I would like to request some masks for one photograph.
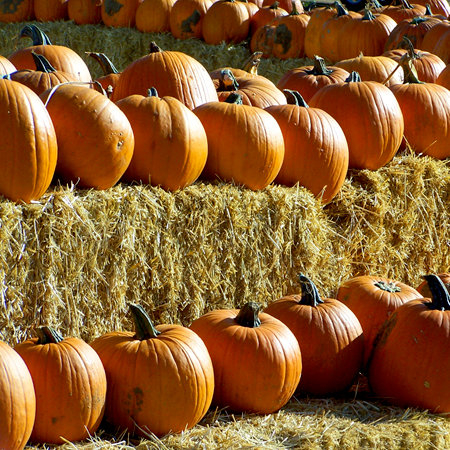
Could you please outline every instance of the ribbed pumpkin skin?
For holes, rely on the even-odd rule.
[[[23,358],[32,376],[36,394],[36,419],[31,437],[32,442],[60,444],[65,443],[64,439],[71,441],[76,441],[85,439],[96,431],[100,424],[104,413],[106,394],[106,375],[100,359],[94,350],[86,343],[78,338],[67,338],[58,343],[39,344],[37,338],[32,338],[16,345],[15,349]]]
[[[108,27],[134,27],[135,23],[136,11],[142,0],[103,0],[101,7],[101,17],[104,24]]]
[[[429,288],[428,284],[424,279],[419,285],[416,289],[423,297],[427,298],[431,298],[431,292]],[[450,273],[445,272],[437,274],[442,281],[449,292],[450,292]]]
[[[204,103],[218,100],[216,90],[209,74],[202,64],[190,56],[181,52],[171,51],[157,51],[149,54],[133,62],[123,70],[115,88],[112,99],[116,101],[129,95],[136,94],[147,95],[148,88],[155,87],[160,97],[169,96],[175,97],[191,109]]]
[[[56,169],[56,173],[65,182],[79,182],[79,186],[98,189],[107,189],[117,183],[127,169],[132,157],[134,146],[134,138],[131,126],[124,113],[111,101],[107,97],[96,91],[83,86],[71,85],[60,85],[52,93],[46,106],[54,125],[58,142],[58,157]],[[42,101],[46,102],[51,91],[46,91],[41,94]]]
[[[332,84],[324,87],[317,92],[309,102],[309,106],[325,110],[339,122],[347,139],[349,150],[349,168],[377,170],[390,162],[398,150],[402,141],[404,128],[403,115],[397,100],[388,87],[373,81],[352,81],[343,83]]]
[[[435,83],[445,87],[449,90],[450,90],[450,62],[440,74]]]
[[[275,180],[276,183],[292,186],[298,182],[310,190],[316,197],[320,197],[323,203],[328,203],[336,195],[344,183],[348,168],[349,153],[346,138],[339,124],[325,111],[315,108],[292,105],[283,105],[265,108],[277,121],[283,133],[285,145],[285,154],[282,166]]]
[[[364,334],[364,363],[366,364],[372,352],[375,339],[378,332],[383,324],[395,310],[403,304],[414,299],[421,298],[421,294],[412,287],[400,282],[388,278],[368,275],[364,276],[358,276],[344,281],[339,287],[336,298],[350,308],[360,321]]]
[[[0,76],[9,74],[10,73],[14,72],[17,70],[15,66],[5,57],[0,55]]]
[[[0,144],[0,157],[2,168],[0,179],[0,194],[14,201],[23,201],[28,203],[32,200],[37,200],[45,193],[51,182],[55,171],[58,150],[55,130],[50,116],[38,96],[31,89],[15,81],[0,79],[0,134],[2,138]]]
[[[310,19],[306,28],[305,33],[305,45],[304,43],[306,57],[312,58],[316,55],[321,56],[321,50],[320,44],[321,28],[325,22],[336,14],[335,9],[330,6],[324,7],[314,8],[310,15]]]
[[[101,3],[97,0],[68,0],[68,15],[69,19],[80,25],[85,24],[95,24],[101,22]]]
[[[106,370],[108,387],[105,417],[112,424],[136,434],[146,436],[145,431],[150,430],[159,437],[170,432],[180,432],[197,424],[207,411],[211,403],[214,389],[214,377],[211,359],[203,342],[196,334],[187,328],[177,325],[158,325],[154,327],[161,333],[157,337],[143,340],[136,339],[133,332],[112,332],[95,339],[91,344],[100,356]]]
[[[169,22],[172,9],[175,0],[159,0],[155,1],[151,0],[144,0],[138,7],[136,11],[136,29],[142,32],[153,32],[157,33],[170,31],[170,24]]]
[[[276,120],[267,112],[257,107],[221,102],[211,102],[195,108],[194,113],[198,116],[204,127],[208,138],[208,158],[202,176],[212,179],[218,177],[224,180],[241,184],[253,190],[263,189],[273,181],[280,170],[284,156],[284,139],[280,128]]]
[[[448,391],[448,375],[450,371],[450,359],[448,355],[450,336],[450,310],[431,310],[426,306],[430,299],[423,298],[406,303],[395,311],[383,328],[383,332],[374,349],[369,369],[368,376],[370,387],[378,397],[386,398],[389,402],[401,406],[409,406],[427,409],[432,413],[450,413],[450,397]]]
[[[445,64],[449,64],[450,62],[450,29],[443,34],[437,42],[434,48],[432,53],[433,53],[438,56],[443,60]]]
[[[392,86],[390,88],[397,99],[403,113],[405,124],[405,129],[404,131],[405,139],[416,153],[421,153],[439,159],[444,159],[450,157],[450,91],[444,87],[433,83],[426,83],[422,84],[414,83],[406,83]]]
[[[59,20],[64,20],[68,18],[68,6],[67,1],[55,0],[33,0],[34,10],[35,19],[42,22],[52,21]]]
[[[234,411],[243,411],[268,414],[276,411],[287,403],[295,391],[301,375],[302,366],[299,345],[294,335],[282,322],[266,313],[259,313],[261,325],[255,328],[239,325],[235,320],[240,310],[231,309],[229,310],[213,310],[193,321],[190,328],[200,336],[208,349],[214,368],[215,386],[213,404],[222,407],[227,407]]]
[[[165,189],[172,191],[183,188],[191,184],[199,177],[206,163],[208,152],[207,138],[203,125],[194,113],[178,100],[172,97],[146,97],[138,95],[132,95],[118,101],[117,105],[125,114],[129,120],[132,127],[135,139],[135,145],[133,155],[129,166],[123,177],[128,181],[134,180],[152,184],[161,186]]]
[[[210,0],[177,0],[173,5],[168,19],[170,31],[175,38],[182,39],[192,38],[195,37],[201,39],[203,38],[202,27],[203,19],[207,11],[211,6],[213,2]]]
[[[4,0],[0,6],[0,22],[10,23],[27,21],[33,18],[33,0]]]
[[[36,410],[36,404],[35,393],[32,379],[26,364],[16,351],[4,342],[0,341],[0,448],[10,450],[19,450],[23,449],[28,441],[32,431],[34,423]]]
[[[321,396],[342,392],[349,389],[362,366],[363,350],[363,332],[360,324],[354,313],[342,303],[334,299],[323,299],[323,303],[314,306],[298,304],[302,295],[292,295],[283,297],[267,306],[264,311],[282,321],[292,332],[296,337],[299,343],[302,355],[302,375],[297,390],[302,393]]]

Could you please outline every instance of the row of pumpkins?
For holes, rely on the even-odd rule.
[[[307,66],[304,72],[315,84],[316,93],[307,101],[298,93],[307,91],[301,88],[278,87],[268,79],[255,73],[260,54],[252,55],[247,70],[223,68],[209,74],[202,64],[185,53],[161,49],[152,41],[149,53],[119,72],[93,83],[85,61],[70,48],[51,44],[49,38],[36,25],[26,25],[20,35],[33,37],[33,45],[16,50],[13,54],[0,60],[6,73],[0,81],[0,127],[3,138],[0,148],[5,169],[0,176],[0,193],[11,200],[28,202],[38,199],[44,194],[55,177],[66,183],[74,182],[85,188],[108,189],[120,180],[150,183],[173,191],[193,183],[199,177],[232,181],[254,190],[262,189],[274,181],[286,185],[301,184],[327,203],[340,191],[349,168],[375,170],[387,164],[407,143],[417,152],[441,159],[449,157],[450,109],[450,90],[435,83],[419,83],[411,55],[399,61],[405,76],[403,82],[387,86],[377,81],[361,81],[358,73],[325,66],[322,58],[316,58],[316,67]],[[337,70],[345,75],[341,83],[334,75]],[[319,79],[328,84],[320,87]]]
[[[366,275],[347,280],[339,287],[336,298],[322,298],[313,282],[304,275],[300,275],[301,294],[289,295],[270,303],[261,313],[262,305],[250,302],[237,309],[221,309],[209,311],[192,322],[189,327],[175,324],[154,325],[141,305],[130,304],[135,331],[111,331],[96,338],[89,344],[79,338],[64,338],[55,329],[46,326],[35,329],[37,335],[12,347],[0,340],[0,448],[8,450],[22,449],[30,438],[33,443],[57,444],[82,440],[95,433],[103,419],[120,432],[126,431],[144,437],[152,433],[158,436],[191,428],[201,420],[211,405],[237,412],[270,414],[284,406],[294,394],[325,397],[348,391],[359,373],[366,374],[371,389],[377,397],[395,405],[428,409],[433,413],[450,413],[450,393],[448,387],[450,331],[450,273],[427,275],[417,290],[403,283],[386,278]]]

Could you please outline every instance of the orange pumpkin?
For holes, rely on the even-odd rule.
[[[432,53],[433,53],[442,59],[442,60],[445,64],[449,64],[450,62],[450,29],[449,29],[440,37],[435,46]]]
[[[33,0],[34,15],[36,20],[43,22],[46,22],[60,20],[64,20],[68,18],[68,7],[67,0]]]
[[[31,434],[35,420],[36,408],[36,401],[35,392],[32,379],[29,371],[25,363],[18,353],[6,343],[0,340],[0,448],[10,450],[22,450],[27,443]]]
[[[0,55],[0,76],[7,75],[17,70],[16,68],[13,64],[9,59],[5,57]]]
[[[449,63],[440,74],[435,83],[445,87],[449,90],[450,90],[450,63]]]
[[[274,118],[267,112],[259,108],[242,104],[241,97],[237,94],[231,94],[225,102],[211,102],[197,107],[194,111],[204,126],[208,140],[208,157],[202,177],[210,179],[219,178],[226,181],[231,181],[245,186],[253,190],[263,189],[273,181],[280,170],[284,156],[284,139],[280,127]]]
[[[313,58],[317,55],[321,55],[320,41],[322,25],[337,13],[331,4],[324,7],[319,7],[315,8],[309,13],[310,19],[305,31],[305,55],[309,58]]]
[[[143,0],[102,0],[101,9],[101,17],[104,24],[109,27],[134,27],[135,25],[136,12],[139,5]]]
[[[367,364],[373,349],[375,338],[383,324],[399,306],[407,302],[421,297],[420,293],[410,286],[398,281],[389,278],[370,275],[364,275],[351,278],[343,282],[339,287],[336,298],[350,308],[358,318],[361,324],[364,335],[364,364]]]
[[[159,185],[165,189],[171,191],[181,189],[191,184],[199,177],[206,163],[208,151],[207,137],[202,124],[195,114],[178,100],[172,97],[159,98],[155,89],[151,89],[148,96],[132,95],[119,100],[116,104],[125,114],[129,120],[135,137],[135,145],[133,154],[130,164],[123,177],[127,181],[141,181],[155,186]]]
[[[169,27],[170,31],[174,37],[179,39],[196,38],[203,39],[202,26],[204,17],[207,11],[211,6],[213,2],[210,0],[177,0],[173,5],[169,17]],[[154,2],[148,2],[152,4]]]
[[[435,47],[437,43],[444,33],[450,30],[450,21],[442,21],[437,24],[425,33],[420,50],[427,51],[431,53],[433,52]]]
[[[252,16],[250,20],[250,34],[251,36],[260,28],[271,23],[275,18],[288,15],[287,11],[279,6],[279,2],[275,1],[270,5],[261,7],[259,11]]]
[[[101,360],[93,349],[85,342],[78,338],[64,338],[54,329],[47,327],[36,329],[37,338],[32,338],[20,343],[15,346],[15,350],[20,354],[29,369],[33,382],[36,394],[36,418],[31,436],[31,440],[37,443],[60,444],[70,441],[76,441],[85,439],[96,431],[99,426],[104,414],[106,395],[106,376]]]
[[[137,30],[142,32],[155,33],[167,32],[170,31],[170,21],[171,12],[174,6],[175,0],[144,0],[138,7],[136,11],[135,25]]]
[[[90,24],[96,24],[101,22],[101,0],[68,0],[68,18],[73,21],[77,24],[81,25]]]
[[[260,305],[250,302],[239,309],[226,309],[210,311],[192,322],[190,329],[197,333],[205,344],[211,357],[214,370],[215,384],[213,403],[219,407],[227,407],[232,410],[268,414],[276,411],[286,404],[293,394],[300,380],[302,365],[300,349],[296,338],[286,325],[277,319],[266,313],[260,313]]]
[[[55,130],[50,116],[41,101],[38,95],[26,86],[14,81],[0,78],[0,134],[2,138],[0,144],[0,158],[3,170],[0,175],[0,194],[16,202],[23,201],[27,203],[40,198],[48,188],[54,175],[58,150]]]
[[[120,76],[120,73],[106,54],[99,52],[86,52],[86,54],[96,60],[99,64],[103,73],[103,75],[95,79],[100,84],[107,94],[109,99],[111,98]]]
[[[94,90],[78,85],[63,84],[41,94],[41,98],[45,103],[54,125],[58,143],[58,157],[56,169],[57,176],[65,183],[73,182],[84,188],[107,189],[116,184],[122,176],[130,163],[134,147],[134,138],[132,128],[125,114],[111,101],[104,95]]]
[[[389,16],[397,23],[401,22],[402,20],[406,20],[414,18],[414,17],[424,15],[426,11],[426,7],[422,5],[415,3],[411,4],[408,0],[399,0],[399,1],[391,3],[385,7],[382,11],[382,13]]]
[[[282,321],[291,330],[298,340],[302,355],[302,376],[297,389],[300,393],[322,396],[329,395],[348,390],[356,377],[362,365],[363,351],[363,330],[357,317],[349,308],[337,300],[330,298],[322,299],[314,283],[306,276],[300,273],[301,294],[287,295],[269,304],[264,311]]]
[[[170,432],[174,433],[181,432],[196,425],[205,414],[210,406],[214,389],[214,379],[213,366],[207,348],[198,335],[188,328],[175,324],[153,325],[149,317],[140,305],[130,305],[135,326],[135,332],[121,331],[110,332],[95,339],[91,344],[102,360],[106,372],[108,386],[105,419],[115,426],[134,434],[148,437],[150,432],[160,437]]]
[[[430,288],[426,279],[424,279],[418,286],[416,289],[423,297],[427,298],[431,298],[432,294]],[[446,289],[450,292],[450,273],[446,272],[442,272],[442,273],[435,274],[440,278],[444,285]]]
[[[32,19],[34,15],[33,8],[33,0],[3,0],[2,5],[0,9],[0,22],[8,23],[28,21]]]

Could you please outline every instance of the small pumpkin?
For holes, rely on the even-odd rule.
[[[177,433],[191,428],[197,424],[206,413],[211,403],[214,389],[214,377],[212,361],[205,345],[199,336],[189,328],[174,324],[166,324],[154,326],[148,315],[141,305],[132,305],[130,307],[134,323],[135,331],[116,331],[107,333],[95,339],[91,344],[100,357],[105,368],[108,386],[106,404],[105,419],[115,426],[134,434],[147,437],[152,433],[158,436],[162,436],[170,432]]]
[[[299,345],[294,335],[285,324],[267,313],[260,312],[261,306],[254,302],[249,302],[239,309],[221,309],[208,312],[192,322],[190,329],[197,333],[205,344],[211,357],[214,370],[215,384],[213,403],[219,407],[226,407],[233,411],[266,414],[273,413],[285,405],[294,393],[301,377],[302,363]]]
[[[22,450],[27,443],[31,434],[35,420],[36,410],[36,397],[32,378],[26,364],[17,352],[5,342],[0,341],[0,448],[10,450]]]
[[[44,326],[35,330],[37,337],[28,339],[16,345],[15,349],[24,360],[31,374],[36,394],[36,418],[30,440],[37,443],[60,444],[70,441],[84,440],[98,429],[104,414],[106,395],[106,375],[101,360],[93,349],[80,338],[65,338],[53,328]]]

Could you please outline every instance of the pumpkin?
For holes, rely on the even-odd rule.
[[[147,97],[136,94],[121,99],[116,104],[125,114],[130,122],[135,139],[135,145],[133,154],[130,164],[123,177],[127,181],[141,181],[155,186],[159,185],[165,189],[171,191],[181,189],[193,183],[200,175],[205,165],[208,152],[208,147],[206,134],[202,124],[195,114],[178,100],[172,97],[159,98],[155,89],[151,89]]]
[[[8,23],[17,22],[22,22],[30,20],[33,18],[33,0],[3,0],[0,5],[0,22]]]
[[[208,72],[202,64],[192,57],[182,52],[161,50],[153,41],[150,46],[150,53],[134,61],[123,70],[114,90],[112,98],[115,101],[132,94],[146,95],[150,87],[155,87],[160,96],[171,96],[176,98],[186,105],[191,110],[205,102],[217,101],[217,94],[214,85]]]
[[[349,168],[354,168],[376,170],[385,165],[392,159],[400,147],[403,137],[404,123],[402,111],[395,97],[388,87],[374,81],[361,81],[357,72],[352,72],[349,78],[343,83],[331,84],[323,87],[311,98],[309,105],[326,111],[339,122],[346,137],[349,148]]]
[[[213,2],[210,0],[177,0],[173,5],[169,17],[169,27],[170,31],[174,37],[179,39],[196,38],[202,39],[203,35],[202,30],[203,19],[207,11],[211,6]],[[154,5],[153,1],[148,2]]]
[[[431,29],[426,32],[423,38],[422,45],[420,50],[427,51],[431,53],[433,52],[435,47],[437,43],[444,33],[450,30],[450,21],[441,21],[441,22],[432,27]]]
[[[450,91],[444,87],[434,83],[422,83],[418,78],[411,59],[407,58],[400,62],[406,77],[403,84],[394,85],[390,87],[398,102],[402,111],[405,123],[404,140],[417,154],[423,154],[442,160],[450,156]]]
[[[442,15],[446,17],[450,17],[450,4],[449,6],[448,0],[415,0],[415,3],[426,6],[429,5],[430,11],[434,14],[438,14]]]
[[[23,26],[19,35],[20,38],[26,37],[30,37],[33,42],[31,46],[25,47],[17,50],[11,54],[8,58],[15,66],[18,70],[23,69],[36,69],[36,67],[32,52],[44,55],[49,62],[55,69],[60,71],[74,74],[79,81],[91,81],[91,76],[88,67],[82,58],[74,51],[67,46],[53,45],[47,35],[34,24]]]
[[[361,324],[364,335],[364,364],[366,365],[373,350],[375,338],[383,324],[399,306],[407,302],[421,297],[420,293],[410,286],[404,283],[389,278],[372,275],[361,275],[349,279],[345,281],[339,286],[336,298],[350,308],[358,318]]]
[[[175,1],[175,0],[145,0],[137,6],[135,22],[136,29],[142,32],[155,33],[167,32],[170,31],[170,17]]]
[[[25,363],[18,353],[11,347],[6,342],[0,341],[0,448],[10,450],[22,450],[28,441],[32,431],[35,419],[36,409],[36,403],[35,392],[32,379],[29,371]]]
[[[427,298],[431,298],[432,294],[427,280],[425,279],[417,286],[416,290],[424,297]],[[442,273],[435,274],[440,278],[444,285],[446,289],[450,292],[450,273],[446,272],[442,272]]]
[[[436,55],[441,58],[441,59],[445,64],[449,64],[450,62],[450,29],[449,29],[440,37],[435,46],[432,53]]]
[[[281,91],[286,89],[298,91],[307,103],[319,89],[326,85],[345,81],[350,74],[346,69],[336,66],[326,66],[324,59],[316,55],[314,58],[314,65],[301,66],[288,70],[280,79],[276,85]]]
[[[305,275],[300,274],[299,279],[301,287],[301,294],[295,294],[284,296],[268,305],[264,311],[283,322],[291,330],[298,340],[302,356],[302,374],[297,391],[303,394],[319,396],[326,396],[348,390],[358,374],[362,364],[363,352],[363,330],[355,314],[346,306],[334,298],[326,298],[322,299],[315,284]]]
[[[101,360],[93,349],[85,342],[78,338],[64,338],[54,329],[50,327],[42,327],[35,330],[37,337],[28,339],[16,345],[15,349],[21,356],[29,369],[33,382],[36,394],[36,418],[30,440],[37,443],[62,444],[68,441],[76,441],[85,439],[90,436],[98,429],[104,413],[106,397],[106,375]]]
[[[320,40],[322,27],[325,22],[336,14],[336,12],[332,5],[328,5],[323,7],[316,7],[309,13],[310,19],[305,31],[305,41],[304,46],[305,52],[305,56],[309,58],[313,58],[317,55],[321,55]]]
[[[414,18],[414,17],[424,15],[426,11],[426,7],[422,5],[415,3],[411,4],[408,0],[398,0],[387,5],[382,11],[382,13],[389,16],[397,23],[401,22],[402,20],[406,20]]]
[[[101,17],[104,25],[108,27],[134,27],[135,25],[136,12],[138,7],[142,0],[102,0],[101,9]]]
[[[250,34],[251,36],[260,28],[271,23],[275,18],[288,15],[287,11],[279,6],[279,2],[277,0],[270,5],[261,7],[259,11],[253,15],[250,19]]]
[[[45,91],[41,96],[52,119],[56,132],[58,144],[58,157],[56,169],[56,174],[63,183],[73,182],[84,188],[107,189],[116,184],[122,176],[130,163],[134,147],[134,137],[130,123],[124,113],[110,100],[104,95],[94,90],[78,85],[62,84],[51,90]]]
[[[198,116],[205,129],[208,141],[208,157],[202,177],[209,179],[217,178],[243,185],[253,190],[261,190],[270,184],[275,178],[281,167],[284,156],[284,141],[282,132],[276,120],[267,112],[259,108],[243,104],[239,94],[231,94],[225,102],[210,102],[194,109],[194,113]]]
[[[33,0],[34,16],[37,21],[46,22],[60,20],[64,20],[68,18],[68,7],[67,0]]]
[[[77,82],[78,80],[76,76],[72,74],[58,71],[49,63],[45,56],[32,52],[32,55],[35,60],[36,70],[25,69],[14,72],[9,75],[10,79],[21,83],[27,86],[34,91],[38,95],[48,89],[51,89],[52,87],[65,82]]]
[[[279,0],[279,7],[287,11],[287,13],[291,13],[295,8],[299,13],[304,13],[303,4],[300,0]],[[270,6],[273,4],[273,0],[263,0],[262,5],[262,7]]]
[[[250,301],[239,309],[221,309],[208,312],[192,322],[190,329],[197,333],[205,344],[211,357],[214,370],[215,385],[213,404],[221,408],[226,407],[233,411],[269,414],[278,410],[287,403],[296,390],[302,371],[302,362],[300,349],[296,338],[286,325],[269,314],[260,311],[261,305]]]
[[[253,52],[257,52],[261,53],[262,57],[267,58],[271,57],[273,53],[273,49],[275,37],[276,27],[270,24],[258,28],[251,36],[250,43],[250,50]]]
[[[347,143],[344,133],[336,120],[323,110],[309,107],[298,92],[285,90],[289,105],[270,106],[265,109],[277,120],[283,134],[285,146],[284,160],[275,182],[283,185],[292,186],[298,183],[308,189],[324,203],[330,202],[340,190],[344,182],[347,173],[349,156]]]
[[[0,144],[0,159],[2,163],[2,169],[0,177],[0,194],[16,202],[22,201],[28,203],[41,197],[50,185],[55,169],[58,149],[55,130],[51,118],[37,94],[27,87],[15,81],[0,78],[0,134],[2,138]]]
[[[230,0],[218,0],[210,6],[203,18],[202,27],[202,33],[204,41],[208,44],[212,45],[216,45],[222,42],[233,43],[240,43],[248,37],[250,28],[250,16],[248,10],[242,1]]]
[[[161,436],[171,432],[175,433],[194,427],[206,413],[211,403],[214,389],[214,377],[212,361],[205,345],[199,336],[189,328],[174,324],[154,325],[141,305],[130,305],[136,332],[126,331],[116,331],[107,333],[95,339],[91,344],[102,360],[106,372],[108,386],[105,416],[106,420],[115,426],[134,434],[148,437],[149,433]]]
[[[375,343],[368,373],[369,386],[376,395],[392,404],[404,407],[414,407],[426,409],[433,413],[450,413],[450,397],[448,393],[448,379],[447,375],[450,371],[450,359],[447,354],[450,343],[450,294],[437,275],[426,275],[432,298],[421,298],[410,301],[398,308],[384,325]]]
[[[450,62],[443,70],[440,74],[436,81],[436,84],[443,86],[450,90]]]
[[[7,75],[17,70],[16,68],[13,64],[9,59],[5,57],[0,55],[0,76]]]
[[[79,25],[92,24],[96,24],[101,22],[101,0],[68,0],[68,18],[74,22]]]
[[[86,52],[86,54],[92,58],[97,61],[101,68],[103,75],[94,79],[100,84],[107,94],[110,99],[114,91],[116,85],[120,76],[120,72],[116,68],[113,63],[106,54],[99,52]]]

